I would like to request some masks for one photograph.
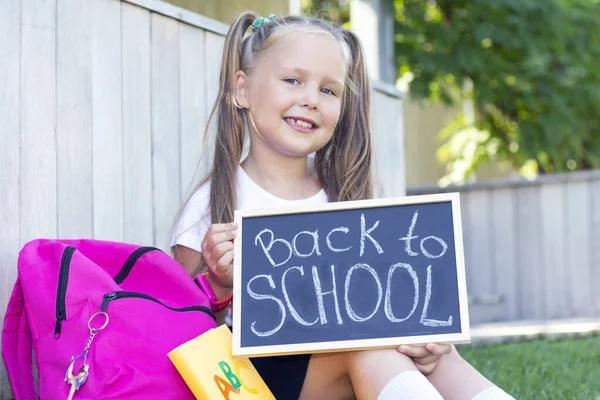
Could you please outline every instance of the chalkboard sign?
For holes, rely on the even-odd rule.
[[[238,224],[238,235],[235,241],[233,326],[233,355],[248,356],[326,352],[356,349],[392,347],[402,344],[419,344],[431,342],[470,343],[459,199],[457,192],[432,195],[323,204],[317,207],[258,211],[235,211],[235,219]]]

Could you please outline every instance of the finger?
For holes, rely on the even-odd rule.
[[[221,243],[225,242],[229,242],[235,238],[237,231],[235,230],[227,230],[227,231],[210,234],[207,233],[203,242],[202,245],[203,252],[211,252],[215,246]]]
[[[452,346],[449,344],[427,343],[426,347],[427,349],[430,353],[438,355],[443,355],[448,354],[451,352]]]
[[[228,231],[237,229],[237,223],[233,222],[229,223],[219,224],[212,224],[207,231],[206,235],[211,235],[216,233]]]
[[[231,241],[227,241],[218,244],[213,247],[211,254],[211,258],[216,264],[219,260],[225,253],[234,249],[234,245]]]
[[[441,356],[437,355],[430,354],[430,355],[423,357],[417,357],[413,358],[413,362],[416,364],[422,365],[426,365],[435,363],[439,360]]]
[[[217,244],[212,250],[205,253],[205,260],[207,261],[207,265],[211,266],[214,269],[218,263],[225,253],[234,249],[234,244],[228,241],[221,243]]]
[[[402,345],[398,347],[398,351],[412,358],[418,358],[425,357],[431,354],[426,348],[425,346]]]
[[[235,251],[231,250],[225,253],[218,261],[215,267],[215,272],[219,275],[224,275],[229,272],[229,269],[234,257],[234,252]]]

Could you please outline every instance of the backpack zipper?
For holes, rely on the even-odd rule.
[[[121,284],[128,275],[133,267],[136,261],[140,258],[147,253],[154,251],[160,251],[160,249],[153,247],[140,247],[133,252],[128,258],[119,272],[115,275],[114,280],[117,284]]]
[[[118,299],[125,298],[140,298],[152,301],[157,303],[173,311],[180,312],[197,311],[202,312],[210,316],[213,320],[217,321],[215,315],[208,307],[202,306],[192,306],[179,308],[175,308],[168,306],[157,299],[151,296],[141,293],[137,292],[123,291],[117,291],[108,293],[103,296],[103,300],[100,307],[100,311],[106,312],[108,308],[110,302]]]
[[[61,260],[58,280],[56,302],[55,312],[56,316],[56,321],[54,333],[54,338],[57,339],[61,336],[61,322],[66,320],[66,294],[70,264],[74,253],[76,249],[72,246],[67,246],[63,252]]]

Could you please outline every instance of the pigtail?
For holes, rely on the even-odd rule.
[[[237,169],[242,156],[244,141],[245,110],[238,107],[234,97],[235,83],[234,79],[237,72],[242,69],[242,61],[245,33],[259,15],[248,12],[239,16],[229,29],[225,42],[220,77],[219,95],[210,116],[208,126],[215,115],[217,120],[216,139],[213,164],[211,170],[210,210],[212,223],[225,223],[233,221],[236,204],[236,179]],[[208,127],[204,137],[208,137]]]
[[[342,99],[341,114],[340,119],[330,142],[322,149],[316,152],[315,165],[322,184],[326,191],[330,201],[343,201],[368,199],[373,197],[373,192],[371,135],[369,123],[370,103],[370,83],[367,72],[363,49],[357,36],[349,30],[342,30],[343,37],[349,48],[351,56],[347,80],[348,83]]]

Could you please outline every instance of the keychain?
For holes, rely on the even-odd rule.
[[[79,354],[71,358],[71,361],[65,373],[64,380],[67,384],[71,386],[67,400],[72,400],[75,393],[87,380],[89,373],[89,366],[87,363],[87,356],[94,338],[97,333],[105,328],[110,320],[105,311],[99,311],[90,317],[88,324],[88,328],[90,332],[90,337],[84,350]],[[91,324],[95,317],[104,315],[105,320],[102,326],[98,328],[92,328]],[[77,375],[73,375],[73,371],[75,362],[78,358],[82,358],[82,365],[79,369]]]

